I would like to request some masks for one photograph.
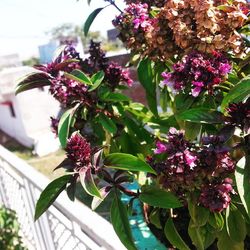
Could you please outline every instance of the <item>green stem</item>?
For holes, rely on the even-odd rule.
[[[112,5],[119,11],[122,13],[124,12],[116,5],[116,4],[114,0],[108,0],[108,2]]]
[[[228,91],[231,89],[222,85],[216,85],[218,86],[214,86],[214,88],[220,89]]]

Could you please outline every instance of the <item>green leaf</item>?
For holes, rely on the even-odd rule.
[[[152,223],[156,228],[161,229],[162,229],[160,218],[160,214],[159,209],[154,209],[150,214],[149,219],[151,224]]]
[[[130,99],[130,98],[120,93],[109,93],[105,96],[103,96],[102,95],[101,100],[109,102],[119,102],[128,101],[129,103]]]
[[[98,198],[102,199],[102,197],[98,189],[95,184],[91,171],[91,168],[86,168],[88,169],[82,168],[79,172],[80,180],[82,185],[84,189],[89,195],[98,197]]]
[[[224,229],[219,235],[217,244],[218,250],[244,250],[244,242],[236,242],[231,239],[228,235],[226,230],[224,227]]]
[[[141,153],[148,154],[148,147],[145,147],[145,145],[141,145],[135,137],[130,134],[129,134],[124,131],[120,134],[122,135],[117,139],[118,144],[122,147],[121,148],[122,153],[132,154],[132,155]],[[147,153],[145,152],[146,150],[147,152]]]
[[[79,105],[76,105],[75,107],[68,110],[64,113],[60,119],[58,127],[58,134],[59,140],[61,144],[62,147],[65,148],[69,134],[70,127],[72,122],[72,118],[73,118],[75,112]]]
[[[84,30],[84,35],[87,36],[89,31],[90,27],[98,14],[105,8],[98,8],[96,9],[90,14],[85,22],[83,30]]]
[[[194,101],[194,97],[193,97],[188,94],[179,93],[179,94],[175,96],[174,103],[176,111],[176,113],[184,111],[189,109],[193,104],[195,100]]]
[[[224,110],[229,103],[236,102],[236,103],[242,101],[248,96],[250,95],[250,76],[246,76],[248,77],[243,78],[238,84],[234,86],[224,98],[221,105],[222,110]]]
[[[59,195],[65,188],[71,177],[71,175],[67,175],[60,177],[51,182],[43,191],[40,196],[37,202],[35,212],[35,220],[37,220],[53,203]]]
[[[98,72],[91,77],[91,81],[93,84],[89,89],[88,91],[91,92],[98,88],[99,86],[102,82],[105,76],[103,71],[100,71]]]
[[[40,88],[45,86],[49,86],[51,83],[47,74],[42,72],[33,72],[35,73],[31,73],[22,78],[18,80],[16,89],[15,93],[16,95],[22,92],[36,88]]]
[[[177,197],[173,194],[162,189],[158,188],[154,186],[144,186],[143,185],[141,194],[139,195],[139,199],[143,202],[148,204],[151,206],[163,208],[176,208],[181,207],[183,206]]]
[[[151,63],[150,59],[144,59],[139,63],[138,70],[138,74],[139,80],[146,92],[146,96],[149,108],[155,116],[158,116],[157,105],[156,88],[156,84],[154,78],[155,77],[154,74],[152,66],[152,61]]]
[[[158,117],[160,118],[151,117],[153,118],[149,120],[148,123],[149,126],[154,129],[158,129],[163,133],[168,133],[169,129],[172,127],[174,127],[178,129],[179,127],[178,122],[177,124],[176,117],[173,115],[172,115],[168,117],[167,118],[165,114],[164,117]]]
[[[195,203],[189,200],[188,203],[188,207],[189,213],[191,217],[193,222],[194,222],[195,226],[203,226],[207,223],[209,216],[210,213],[209,210],[201,206],[198,206],[197,203]]]
[[[76,62],[76,63],[80,61],[77,59],[68,59],[64,61],[55,65],[55,70],[60,71],[65,71],[65,69],[68,65],[73,63]],[[57,49],[59,49],[58,53],[55,54],[59,54],[55,57],[55,61],[57,57],[61,56],[61,55],[65,49],[66,46],[64,45],[65,46],[60,46],[62,47]]]
[[[168,103],[168,102],[170,98],[168,93],[167,88],[165,88],[161,90],[160,93],[160,105],[164,113],[165,112],[167,111]]]
[[[100,113],[98,117],[98,119],[100,123],[106,130],[112,134],[115,134],[117,131],[117,127],[115,123],[114,123],[112,119],[107,116],[103,115],[105,114]]]
[[[219,111],[212,110],[205,108],[194,108],[185,111],[177,115],[177,118],[183,120],[192,122],[197,123],[204,123],[213,124],[222,123],[223,121],[223,117],[222,113],[218,112]]]
[[[246,226],[245,221],[243,216],[236,207],[232,209],[229,208],[231,207],[228,207],[226,213],[226,224],[227,232],[229,236],[233,241],[238,242],[243,242],[246,236]]]
[[[107,186],[109,187],[106,186],[106,187],[101,188],[99,191],[102,198],[100,198],[96,196],[94,196],[94,197],[91,204],[91,209],[94,210],[97,208],[108,195],[110,193],[111,187]]]
[[[176,247],[177,249],[182,250],[190,250],[190,249],[183,240],[177,231],[174,224],[172,219],[170,218],[169,218],[166,223],[164,228],[164,232],[166,237],[172,245]]]
[[[185,121],[184,124],[179,124],[182,125],[181,128],[182,129],[185,131],[185,138],[192,141],[196,139],[199,135],[201,130],[202,125],[198,123],[196,123]]]
[[[81,83],[92,86],[92,83],[89,77],[83,72],[80,70],[76,69],[71,72],[72,73],[66,73],[65,71],[64,75],[68,78],[72,80],[74,80]]]
[[[193,245],[195,245],[197,250],[204,250],[204,246],[205,238],[202,232],[202,228],[201,227],[197,227],[191,219],[189,225],[188,229],[188,233],[192,241]]]
[[[248,156],[241,158],[241,159],[237,164],[235,175],[235,178],[238,192],[242,203],[249,217],[250,217],[250,181],[249,183],[250,177],[250,156]]]
[[[125,116],[123,121],[126,126],[127,126],[129,134],[133,135],[135,138],[141,142],[145,142],[144,141],[148,144],[149,144],[153,143],[153,139],[151,138],[150,133],[142,126],[144,125],[137,124],[133,119],[129,119],[131,118]]]
[[[127,211],[125,206],[120,199],[120,198],[116,190],[114,199],[111,206],[111,221],[115,231],[121,241],[127,249],[131,250],[135,250],[137,249],[134,243],[129,223]]]
[[[217,6],[217,9],[227,12],[231,12],[234,11],[234,7],[227,5],[221,5]]]
[[[210,213],[209,219],[208,222],[215,230],[216,228],[216,231],[221,231],[223,229],[224,225],[224,219],[221,213]]]
[[[211,233],[208,229],[207,231],[207,228],[204,228],[204,238],[205,236],[204,244],[204,248],[207,249],[210,245],[214,244],[213,243],[216,239],[216,235],[215,233]]]
[[[75,176],[72,175],[71,180],[70,178],[69,185],[67,187],[66,191],[69,199],[72,201],[76,200],[75,199],[76,187],[76,181],[77,181]]]
[[[150,165],[149,165],[144,161],[134,156],[129,154],[118,153],[114,153],[109,155],[104,159],[104,164],[105,166],[110,168],[126,170],[131,171],[139,171],[151,173],[156,174],[156,172],[152,169]]]

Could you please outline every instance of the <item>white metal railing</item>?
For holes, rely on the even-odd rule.
[[[21,228],[21,233],[25,244],[29,250],[74,250],[72,249],[87,250],[91,249],[95,250],[102,249],[124,250],[125,248],[116,236],[111,224],[83,204],[78,201],[71,202],[64,191],[55,202],[41,218],[35,224],[33,219],[35,206],[37,200],[42,190],[48,185],[49,181],[45,176],[41,174],[22,160],[17,157],[0,145],[0,203],[16,211]]]

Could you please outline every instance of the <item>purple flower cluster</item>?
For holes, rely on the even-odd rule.
[[[160,162],[154,161],[151,162],[152,166],[160,176],[160,181],[165,188],[168,188],[175,192],[180,196],[183,190],[191,188],[191,187],[195,181],[195,173],[194,169],[196,169],[198,156],[194,145],[187,141],[184,137],[184,131],[178,131],[174,128],[171,128],[167,136],[167,142],[157,141],[156,146],[157,147],[154,152],[156,155],[161,154],[166,154],[166,159]]]
[[[79,134],[78,133],[74,133],[68,141],[65,149],[67,157],[74,165],[74,167],[78,169],[78,168],[87,167],[91,164],[91,148],[90,144],[86,141],[86,139]]]
[[[222,83],[227,75],[231,70],[231,66],[229,60],[221,54],[217,52],[213,52],[212,57],[206,54],[201,53],[196,51],[194,51],[182,58],[182,61],[176,63],[173,67],[173,72],[169,73],[165,71],[161,76],[165,79],[161,84],[162,87],[166,85],[170,87],[173,91],[178,93],[179,91],[189,92],[191,91],[192,96],[196,97],[200,95],[201,92],[208,90],[209,94],[213,94],[213,86]]]
[[[108,60],[105,53],[101,48],[101,44],[96,42],[91,41],[89,52],[90,56],[82,62],[81,63],[81,67],[83,71],[89,74],[93,74],[97,72],[98,71],[103,70],[105,74],[105,79],[110,86],[114,89],[115,88],[120,84],[125,84],[128,86],[132,86],[133,81],[130,77],[129,75],[129,71],[123,68],[119,65],[116,63],[112,62],[108,62]]]
[[[166,1],[166,0],[141,0],[142,1],[138,0],[125,0],[126,4],[133,4],[131,3],[137,4],[141,3],[143,4],[147,4],[149,7],[154,6],[159,8],[164,6],[164,5]]]
[[[209,183],[208,185],[204,185],[202,188],[199,200],[200,204],[207,208],[212,212],[221,212],[228,207],[231,201],[230,194],[231,193],[233,192],[232,181],[230,178],[226,178],[220,183]]]
[[[238,127],[247,134],[249,134],[250,132],[250,98],[248,98],[245,102],[233,103],[229,104],[228,108],[227,109],[228,116],[226,118],[226,123],[234,126]]]
[[[229,148],[224,146],[223,144],[225,141],[223,137],[219,136],[208,136],[210,137],[206,137],[202,138],[203,145],[200,149],[199,156],[199,164],[202,169],[205,170],[207,176],[210,176],[214,178],[227,176],[229,174],[234,172],[235,170],[235,164],[231,158],[229,152]]]
[[[51,80],[50,91],[54,98],[58,100],[64,107],[70,106],[75,101],[85,102],[85,104],[87,104],[86,102],[88,97],[87,92],[87,86],[83,84],[73,80],[69,79],[62,75],[55,78]]]
[[[147,4],[142,4],[140,3],[136,4],[132,3],[128,5],[128,6],[124,11],[124,13],[118,16],[113,22],[113,24],[118,25],[120,24],[128,18],[128,17],[133,18],[132,22],[134,30],[142,29],[140,30],[146,31],[151,25],[151,23],[149,19],[148,6]]]
[[[166,141],[157,141],[153,157],[148,159],[149,164],[156,170],[159,181],[163,187],[172,191],[181,198],[185,199],[187,194],[196,190],[200,191],[201,193],[200,203],[206,207],[207,207],[203,197],[208,195],[206,189],[211,191],[214,187],[213,194],[220,192],[220,195],[225,189],[221,187],[229,187],[224,184],[224,179],[228,177],[235,169],[235,165],[230,156],[227,148],[223,146],[223,138],[216,136],[212,136],[203,138],[203,145],[198,146],[186,140],[183,131],[178,131],[174,128],[171,128],[167,136]],[[215,211],[222,210],[227,207],[230,201],[230,192],[232,192],[232,187],[228,192],[224,191],[222,197],[228,197],[225,200],[219,199],[225,202],[219,203],[215,198],[216,209],[211,208],[210,210],[214,212]]]
[[[36,65],[33,67],[41,71],[45,72],[49,74],[53,77],[57,77],[61,70],[62,71],[66,72],[70,72],[74,69],[79,68],[79,66],[78,64],[81,59],[80,60],[79,54],[75,49],[74,47],[70,46],[65,46],[64,48],[57,57],[54,61],[45,65]]]
[[[113,24],[120,32],[119,36],[121,40],[125,43],[126,47],[133,49],[135,51],[142,51],[148,46],[144,45],[147,43],[145,35],[152,27],[153,19],[149,17],[148,5],[139,3],[138,4],[130,3],[123,13],[118,16],[113,20]]]
[[[112,87],[113,91],[120,84],[126,84],[131,87],[133,81],[129,76],[129,71],[124,69],[116,63],[109,63],[105,53],[101,48],[101,44],[91,41],[89,51],[90,57],[84,60],[79,57],[79,53],[71,46],[65,46],[65,48],[53,62],[46,65],[39,65],[35,66],[35,68],[48,74],[47,76],[51,83],[49,91],[64,107],[69,107],[77,101],[82,103],[86,106],[92,106],[95,102],[92,97],[88,90],[88,86],[73,80],[66,77],[64,73],[71,73],[73,69],[78,69],[82,71],[86,74],[90,76],[98,71],[103,70],[105,74],[105,83]]]
[[[81,68],[85,73],[89,74],[93,74],[100,70],[103,70],[107,68],[108,64],[108,59],[106,58],[106,54],[101,48],[101,43],[99,42],[95,42],[92,40],[91,40],[89,48],[89,57],[84,60],[80,63],[81,67]]]
[[[58,131],[59,119],[51,117],[50,116],[51,122],[51,129],[53,133],[57,136],[58,136]]]
[[[110,86],[115,87],[117,87],[120,83],[124,83],[129,86],[132,86],[133,82],[133,81],[129,76],[129,71],[125,69],[124,69],[119,65],[116,63],[110,63],[106,69],[105,70],[105,77]]]

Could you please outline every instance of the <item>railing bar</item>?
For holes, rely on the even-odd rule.
[[[36,245],[39,244],[40,244],[38,237],[37,239],[36,231],[35,227],[33,223],[29,223],[30,225],[31,230],[32,232],[36,247],[36,250],[40,250],[38,249],[44,250],[41,247],[41,246]],[[26,196],[25,190],[23,188],[21,191],[25,206],[26,210],[27,209],[26,205],[28,204],[28,200]],[[28,218],[27,218],[29,222],[34,220],[33,219],[30,214],[27,210],[27,214],[26,212]],[[25,237],[29,237],[27,236],[25,235]],[[22,229],[22,224],[21,227]]]
[[[26,178],[25,180],[24,178],[24,185],[26,193],[26,197],[28,202],[27,203],[28,208],[30,212],[29,214],[28,212],[29,218],[30,216],[30,221],[34,221],[32,214],[33,216],[34,214],[34,209],[35,205],[33,201],[30,188],[29,183]],[[42,233],[42,231],[40,225],[37,223],[32,223],[32,225],[34,225],[35,232],[34,237],[35,235],[40,246],[40,249],[42,250],[46,249],[46,241],[43,236]]]
[[[52,233],[49,226],[48,215],[46,212],[35,224],[38,223],[39,225],[40,232],[44,239],[45,244],[49,250],[55,250],[55,246],[52,237]],[[36,197],[36,191],[33,185],[29,185],[30,192],[32,193],[29,193],[34,195],[30,195],[30,199],[32,200],[33,208],[33,215],[35,212],[35,205],[37,201],[38,197]]]
[[[3,180],[2,173],[4,171],[3,168],[0,168],[0,192],[2,199],[1,199],[2,201],[5,205],[5,207],[7,203],[8,204],[7,200],[6,193],[4,190]]]
[[[69,200],[65,192],[61,192],[63,193],[58,197],[56,201],[51,208],[55,207],[60,213],[66,217],[69,221],[77,223],[83,232],[82,233],[91,240],[98,246],[99,245],[103,246],[106,249],[123,250],[125,249],[115,234],[111,225],[111,224],[97,214],[96,214],[83,204],[78,201],[74,203]],[[5,149],[0,145],[0,158],[2,158],[4,163],[13,171],[22,177],[26,182],[32,184],[33,188],[28,191],[29,192],[28,197],[24,197],[27,203],[27,199],[33,201],[29,203],[34,205],[35,202],[32,197],[34,195],[32,190],[36,189],[40,192],[48,185],[49,181],[46,177],[39,173],[34,169],[26,163]],[[36,231],[38,226],[32,225],[31,229],[35,232],[34,237],[35,241],[37,241],[37,235]],[[34,211],[31,216],[28,211],[27,215],[32,223],[33,217]],[[72,238],[77,238],[79,237],[73,234]],[[72,229],[65,225],[68,231]],[[49,227],[50,223],[49,218],[47,226]],[[30,212],[35,207],[28,209]],[[43,223],[39,222],[41,227],[43,226]],[[41,250],[48,250],[42,247]],[[5,185],[2,191],[4,195],[4,191]],[[10,203],[7,199],[6,204]],[[81,237],[79,240],[82,241]],[[62,217],[58,219],[61,220]],[[58,248],[55,246],[56,250]],[[52,239],[56,243],[56,242]]]
[[[74,231],[75,236],[80,240],[80,239],[84,239],[84,244],[86,241],[89,242],[85,244],[87,247],[91,247],[91,249],[102,249],[97,243],[93,241],[91,237],[90,238],[88,234],[83,233],[81,229],[77,223],[73,221],[72,224]]]

